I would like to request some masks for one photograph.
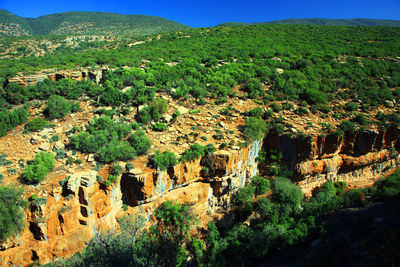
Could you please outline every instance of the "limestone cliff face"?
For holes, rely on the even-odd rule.
[[[22,86],[32,86],[37,84],[37,83],[47,79],[54,81],[60,80],[64,78],[68,78],[74,80],[90,80],[97,83],[100,83],[102,79],[104,72],[108,69],[105,67],[100,67],[95,69],[67,70],[61,71],[51,70],[47,70],[37,73],[30,75],[20,75],[9,79],[8,82],[11,83],[16,83]]]
[[[353,134],[348,133],[344,136],[339,136],[332,134],[315,138],[308,138],[304,139],[296,138],[291,138],[287,136],[271,135],[267,136],[264,143],[264,149],[269,150],[274,149],[282,151],[284,163],[289,170],[293,171],[293,177],[302,189],[304,194],[311,195],[313,189],[321,185],[328,180],[337,181],[344,181],[349,185],[353,187],[369,186],[382,177],[390,174],[399,167],[400,159],[398,152],[400,148],[399,129],[391,127],[385,130],[357,132]]]
[[[150,214],[152,209],[167,200],[174,200],[187,203],[193,207],[195,213],[199,213],[209,211],[218,207],[227,207],[231,195],[251,179],[258,171],[256,159],[261,147],[261,141],[256,141],[248,147],[237,150],[227,151],[220,151],[191,162],[183,162],[165,172],[147,168],[137,168],[123,174],[116,185],[103,187],[96,181],[98,173],[89,171],[74,174],[60,186],[56,186],[51,192],[43,192],[39,194],[40,198],[32,203],[27,211],[26,229],[21,235],[2,245],[0,252],[0,266],[15,265],[26,265],[37,259],[41,264],[51,261],[56,257],[67,257],[81,250],[89,240],[99,233],[117,226],[117,217],[122,211],[123,203],[135,211],[141,210]]]
[[[51,261],[56,257],[67,257],[81,250],[89,240],[99,233],[118,226],[116,218],[124,212],[122,207],[128,207],[128,212],[132,214],[139,212],[150,215],[153,208],[167,200],[173,200],[189,203],[196,214],[204,214],[219,208],[228,209],[232,194],[251,180],[258,172],[259,167],[256,159],[261,149],[282,151],[284,165],[293,172],[293,178],[307,195],[311,195],[313,189],[321,185],[328,180],[343,181],[353,187],[372,185],[375,181],[399,168],[400,131],[395,127],[386,130],[361,132],[339,136],[332,134],[315,138],[297,138],[284,135],[270,134],[262,141],[256,141],[247,147],[228,151],[222,150],[190,162],[183,162],[166,171],[158,171],[145,166],[136,168],[122,174],[117,184],[107,187],[102,186],[96,181],[99,173],[88,171],[74,174],[60,186],[55,186],[51,192],[42,192],[39,199],[33,202],[27,211],[26,229],[21,235],[0,246],[0,266],[13,265],[25,265],[37,259],[41,264]]]

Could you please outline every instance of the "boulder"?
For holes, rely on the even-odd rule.
[[[61,150],[59,149],[64,149],[65,148],[65,144],[60,141],[57,141],[54,146],[56,149]]]
[[[179,106],[177,109],[178,112],[182,115],[187,113],[190,111],[188,109],[182,106]]]
[[[86,162],[94,162],[95,158],[94,154],[90,154],[88,155],[86,160],[88,161]]]
[[[50,144],[46,142],[44,143],[42,143],[38,148],[39,150],[44,151],[48,151],[50,148]]]

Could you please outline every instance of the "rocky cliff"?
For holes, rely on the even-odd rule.
[[[236,150],[221,150],[190,162],[182,162],[167,171],[155,170],[145,166],[135,168],[122,174],[116,185],[105,187],[98,183],[97,179],[107,177],[108,171],[107,166],[99,172],[91,171],[78,172],[66,178],[50,192],[41,192],[38,199],[32,202],[27,212],[26,228],[23,234],[3,245],[0,252],[2,266],[9,264],[24,265],[29,262],[35,261],[46,263],[57,257],[67,257],[81,250],[89,240],[100,233],[117,226],[118,217],[125,213],[134,214],[140,213],[149,216],[154,208],[166,200],[175,200],[188,203],[199,217],[206,218],[206,214],[220,208],[228,209],[231,195],[251,180],[260,171],[256,160],[261,149],[282,151],[282,164],[292,171],[293,177],[306,195],[311,195],[313,190],[328,180],[344,181],[352,187],[372,185],[375,181],[397,169],[400,161],[398,152],[400,148],[399,129],[393,128],[379,131],[364,131],[342,136],[331,134],[324,136],[303,138],[274,134],[267,135],[263,141],[255,141],[247,147]]]
[[[23,234],[3,245],[0,252],[1,266],[11,265],[25,265],[30,262],[37,261],[42,264],[50,261],[57,257],[65,257],[70,256],[83,248],[86,242],[100,233],[117,226],[117,218],[122,212],[123,204],[130,214],[140,212],[150,215],[153,207],[157,206],[164,201],[170,199],[189,203],[197,214],[203,214],[219,207],[228,208],[230,196],[257,174],[258,168],[256,160],[261,146],[261,141],[256,141],[249,146],[240,150],[224,151],[219,151],[191,162],[183,162],[165,172],[152,169],[146,167],[133,169],[123,174],[115,186],[104,187],[96,182],[100,175],[106,175],[107,170],[103,170],[98,173],[91,171],[76,173],[65,179],[50,192],[41,192],[38,199],[32,202],[27,212],[27,219],[26,228]]]
[[[312,190],[320,186],[328,180],[337,181],[344,181],[351,187],[360,187],[371,186],[376,181],[394,172],[399,166],[400,160],[398,152],[400,148],[399,129],[392,127],[384,130],[368,131],[361,131],[354,133],[346,133],[343,137],[334,133],[317,137],[299,138],[295,138],[284,135],[271,134],[266,137],[263,148],[267,151],[275,150],[282,151],[283,165],[293,173],[293,178],[299,185],[302,189],[304,194],[309,196],[312,194]]]

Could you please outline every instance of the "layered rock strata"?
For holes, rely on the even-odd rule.
[[[67,257],[81,250],[88,241],[100,233],[117,226],[117,218],[124,204],[150,216],[152,209],[167,200],[174,200],[187,203],[192,206],[196,213],[206,212],[220,207],[228,208],[230,196],[246,183],[258,172],[258,166],[256,160],[261,147],[261,141],[256,141],[249,146],[240,150],[222,151],[207,155],[194,161],[181,163],[167,171],[162,171],[146,168],[136,168],[123,174],[116,185],[105,187],[95,181],[100,178],[95,171],[89,171],[76,173],[65,179],[50,192],[42,192],[37,200],[33,201],[29,207],[25,231],[19,236],[2,245],[0,256],[1,266],[12,265],[25,265],[33,261],[37,261],[42,264],[51,261],[56,257]]]

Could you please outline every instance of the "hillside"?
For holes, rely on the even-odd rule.
[[[159,17],[140,15],[123,15],[111,13],[93,12],[69,12],[47,15],[36,18],[23,18],[15,15],[5,10],[0,10],[0,35],[20,36],[29,35],[74,35],[78,34],[115,35],[127,34],[142,35],[146,35],[189,28],[188,26],[169,20]]]
[[[400,27],[400,21],[396,20],[371,19],[366,18],[346,19],[334,19],[312,18],[305,18],[303,19],[293,19],[277,20],[266,22],[249,23],[235,22],[230,22],[218,24],[217,26],[242,26],[254,24],[287,24],[310,25],[319,25],[323,26],[327,25],[332,26],[381,26],[396,27]]]
[[[354,209],[398,197],[400,190],[400,61],[400,27],[356,27],[278,24],[188,29],[146,36],[105,39],[87,36],[1,37],[9,42],[7,48],[1,47],[0,53],[14,46],[13,54],[0,59],[0,193],[0,266],[44,264],[59,266],[256,266],[268,262],[286,262],[280,255],[294,255],[294,249],[305,256],[298,262],[317,261],[313,253],[301,253],[303,243],[315,248],[318,256],[318,243],[333,253],[331,257],[340,259],[335,249],[347,232],[343,230],[337,238],[331,238],[337,231],[328,224],[337,220],[328,215],[344,208]],[[366,226],[377,230],[368,243],[372,245],[379,243],[380,228],[373,225],[379,222],[385,230],[387,216],[376,215],[384,218],[367,217]],[[365,256],[372,264],[365,266],[384,266],[386,253]],[[368,252],[364,245],[349,252]],[[400,239],[397,230],[392,236],[396,245]],[[397,260],[389,257],[388,266],[396,266]]]

